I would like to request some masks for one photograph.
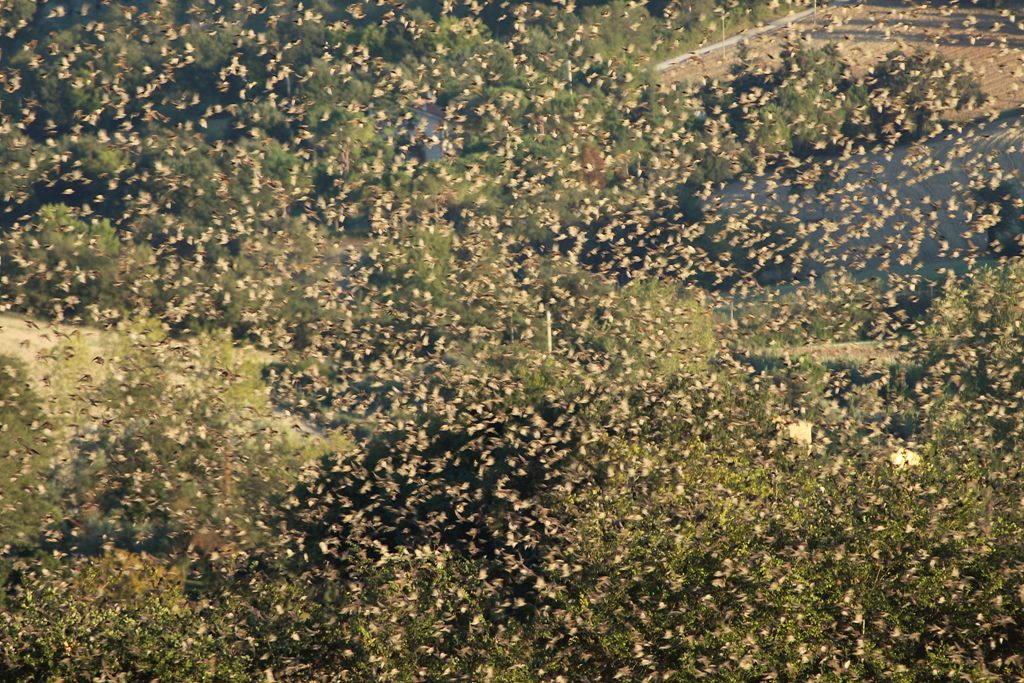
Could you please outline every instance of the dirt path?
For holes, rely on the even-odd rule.
[[[842,362],[860,365],[873,364],[889,365],[897,362],[901,358],[894,344],[875,341],[855,341],[851,342],[818,343],[799,346],[787,346],[765,347],[752,351],[751,355],[778,359],[787,358],[806,358],[819,362]]]
[[[820,8],[814,7],[782,17],[766,24],[743,32],[721,41],[672,57],[655,65],[656,71],[660,73],[669,72],[678,69],[687,69],[692,64],[699,64],[704,58],[717,52],[731,50],[743,43],[768,36],[802,22],[810,22],[827,21],[829,16],[824,0],[822,0]],[[852,3],[856,0],[833,0],[832,5],[839,7]]]

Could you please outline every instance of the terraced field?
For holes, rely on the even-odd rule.
[[[855,149],[844,158],[808,160],[801,165],[790,164],[723,187],[708,202],[726,227],[725,238],[749,243],[752,252],[765,246],[757,240],[775,230],[797,235],[798,245],[790,263],[776,267],[778,277],[820,275],[830,271],[933,273],[946,266],[958,268],[989,259],[987,229],[997,221],[992,206],[979,203],[977,189],[1005,182],[1024,184],[1024,133],[1018,109],[1024,106],[1024,18],[1009,11],[973,7],[968,3],[913,3],[896,0],[874,0],[820,11],[818,20],[794,24],[784,30],[747,40],[750,61],[776,61],[788,40],[801,37],[822,43],[834,42],[859,74],[863,74],[892,50],[910,51],[921,47],[964,62],[976,72],[989,100],[982,109],[962,112],[951,118],[946,129],[929,140],[896,148]],[[738,48],[731,47],[685,63],[665,73],[666,79],[692,82],[726,75],[738,56]]]
[[[973,7],[967,1],[954,5],[946,2],[914,3],[892,0],[871,0],[858,6],[847,6],[821,11],[818,21],[795,24],[784,31],[757,37],[747,42],[751,58],[771,61],[777,58],[788,39],[802,37],[817,42],[837,42],[845,58],[861,73],[866,72],[893,49],[908,51],[920,47],[938,52],[951,59],[963,60],[979,74],[983,89],[991,97],[990,108],[1000,111],[1024,105],[1024,16],[1014,16],[1011,12]],[[692,81],[725,76],[736,59],[738,48],[728,48],[693,61],[665,74],[668,79],[679,81]]]

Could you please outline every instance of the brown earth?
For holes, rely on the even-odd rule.
[[[1024,186],[1024,123],[1012,110],[1024,104],[1024,6],[1017,17],[1010,11],[972,7],[969,3],[914,3],[897,0],[871,0],[859,5],[823,10],[817,20],[749,40],[750,60],[777,60],[787,41],[802,36],[818,42],[834,42],[860,75],[893,50],[909,51],[921,46],[952,59],[961,59],[976,72],[990,101],[982,111],[963,112],[933,139],[895,148],[855,148],[842,158],[792,160],[780,167],[729,185],[712,194],[707,204],[727,227],[725,237],[762,253],[771,242],[763,238],[781,225],[800,240],[794,262],[771,266],[780,277],[838,272],[900,272],[913,274],[990,260],[986,231],[995,221],[991,206],[978,204],[976,190],[1003,182]],[[685,82],[725,76],[738,55],[734,47],[666,72],[667,79]]]
[[[940,53],[950,59],[962,60],[978,74],[984,91],[991,97],[990,108],[1001,111],[1024,105],[1024,7],[1019,9],[1021,16],[1014,16],[1011,11],[972,7],[969,2],[954,3],[940,2],[916,3],[895,0],[870,0],[858,6],[847,6],[821,11],[818,20],[793,25],[782,31],[756,37],[747,42],[752,59],[770,62],[777,59],[788,40],[803,37],[819,43],[836,42],[846,60],[852,64],[856,73],[865,73],[891,50],[911,51],[919,47]],[[690,82],[725,76],[737,58],[738,48],[731,48],[686,63],[664,75],[668,80]]]

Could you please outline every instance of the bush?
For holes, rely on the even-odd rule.
[[[921,336],[919,351],[922,365],[930,370],[919,390],[931,408],[931,425],[938,443],[958,446],[968,452],[985,453],[987,458],[1015,448],[1024,434],[1021,391],[1024,386],[1024,345],[1024,324],[1019,305],[1024,292],[1024,272],[1019,265],[983,270],[966,283],[948,285],[945,295],[934,306],[928,325]]]
[[[244,554],[267,537],[267,522],[296,478],[301,467],[347,443],[343,438],[316,433],[304,434],[284,417],[276,414],[261,376],[262,362],[250,351],[236,350],[225,336],[200,337],[187,344],[172,344],[157,324],[138,323],[122,327],[117,355],[93,384],[78,387],[78,401],[101,408],[105,416],[101,426],[77,433],[72,444],[77,455],[68,477],[65,499],[66,517],[62,547],[78,553],[98,553],[104,546],[179,555],[190,549],[203,556]]]
[[[0,271],[4,277],[4,288],[15,305],[28,311],[59,319],[69,317],[87,320],[102,320],[104,311],[120,308],[121,296],[117,286],[120,279],[122,246],[119,237],[107,220],[94,220],[88,223],[75,217],[68,207],[61,205],[47,205],[42,208],[28,227],[19,233],[6,235],[0,245]]]
[[[87,671],[90,678],[177,681],[244,681],[253,679],[237,639],[232,637],[233,615],[189,603],[185,598],[180,575],[151,559],[117,552],[99,561],[76,561],[60,569],[57,575],[29,578],[4,605],[5,616],[0,622],[0,678],[6,680],[39,681],[58,679],[80,680]]]
[[[55,519],[57,509],[55,483],[51,477],[57,451],[59,428],[43,411],[42,401],[31,388],[25,366],[15,358],[0,354],[0,516],[4,521],[0,528],[0,556],[13,552],[35,549],[40,542],[43,529]]]
[[[975,192],[976,199],[986,213],[990,212],[992,224],[986,229],[987,242],[989,250],[998,256],[1009,257],[1021,255],[1024,230],[1024,195],[1020,187],[1004,182],[993,187],[985,186]]]

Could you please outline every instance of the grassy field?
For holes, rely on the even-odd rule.
[[[805,358],[821,363],[840,363],[848,365],[880,364],[885,365],[896,364],[900,359],[900,355],[892,342],[866,341],[809,344],[798,346],[769,346],[754,350],[751,355],[767,358],[780,359],[788,357],[792,359]]]
[[[88,327],[81,327],[36,320],[13,314],[0,314],[0,353],[15,357],[24,363],[36,388],[45,394],[52,386],[50,382],[52,372],[58,361],[58,352],[61,347],[72,347],[84,356],[94,359],[97,369],[110,356],[115,344],[116,334]]]
[[[119,356],[127,351],[133,343],[131,335],[122,330],[101,330],[91,327],[60,324],[9,314],[0,314],[0,354],[12,356],[25,364],[34,390],[48,401],[65,410],[79,408],[87,411],[102,407],[80,405],[77,396],[86,385],[96,385],[117,371]],[[307,435],[320,433],[319,429],[288,410],[267,404],[267,409],[253,416],[268,419],[277,428]],[[229,370],[236,371],[243,367],[262,368],[276,360],[272,354],[253,347],[233,345]],[[219,353],[218,349],[203,347],[204,341],[175,341],[172,345],[184,353],[206,356]],[[172,372],[169,377],[175,385],[187,386],[194,381],[186,373]]]

